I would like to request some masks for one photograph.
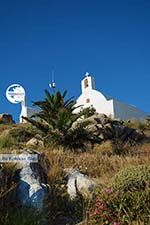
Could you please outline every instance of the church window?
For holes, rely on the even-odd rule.
[[[90,98],[86,99],[86,103],[90,103],[90,99],[88,99]]]
[[[87,88],[89,86],[88,81],[88,79],[85,79],[84,82],[84,88]]]

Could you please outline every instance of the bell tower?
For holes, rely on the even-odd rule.
[[[91,90],[95,90],[95,84],[94,79],[87,71],[84,78],[81,82],[82,94],[86,92]]]

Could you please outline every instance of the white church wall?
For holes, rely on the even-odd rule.
[[[141,120],[145,118],[147,115],[146,113],[131,105],[126,104],[122,102],[115,100],[113,100],[114,113],[114,117],[117,118],[124,120],[133,119]]]
[[[75,112],[79,112],[82,108],[94,107],[95,108],[97,113],[103,113],[107,115],[108,116],[112,116],[113,118],[113,101],[111,100],[107,100],[103,94],[102,93],[95,90],[95,84],[93,76],[92,78],[87,72],[86,75],[82,81],[81,82],[81,87],[82,93],[78,99],[77,100],[76,106],[82,106],[75,110]]]
[[[107,100],[102,93],[99,92],[95,90],[88,90],[87,88],[87,90],[83,92],[83,94],[77,99],[77,103],[76,106],[80,106],[81,105],[75,112],[82,110],[80,109],[82,108],[93,107],[95,108],[97,113],[103,113],[107,115],[108,116],[112,116],[113,118],[113,101],[111,100]]]

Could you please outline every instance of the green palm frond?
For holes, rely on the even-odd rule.
[[[43,101],[37,101],[32,104],[36,107],[38,107],[39,111],[34,114],[31,118],[23,118],[27,121],[42,131],[45,135],[45,141],[46,139],[48,143],[50,141],[49,140],[53,142],[61,145],[68,146],[71,148],[82,147],[84,146],[86,141],[90,141],[90,136],[92,136],[86,128],[87,124],[85,123],[78,123],[78,119],[82,117],[84,115],[84,111],[77,114],[74,113],[74,110],[81,106],[75,106],[76,102],[72,97],[67,100],[65,100],[65,99],[67,92],[66,90],[62,95],[58,90],[55,94],[50,94],[48,90],[45,90],[45,97]]]
[[[36,127],[43,132],[46,133],[48,132],[49,128],[47,125],[41,122],[33,120],[33,119],[25,117],[22,117],[23,119],[30,123],[34,126]]]
[[[63,99],[66,97],[67,91],[66,89],[62,95]]]

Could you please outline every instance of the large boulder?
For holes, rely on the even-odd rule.
[[[125,126],[122,120],[112,119],[108,117],[104,114],[95,114],[90,117],[79,121],[81,123],[87,123],[87,128],[91,133],[93,138],[94,136],[100,139],[98,140],[101,141],[112,140],[117,140],[117,139],[123,142],[129,141],[133,141],[137,142],[143,140],[141,139],[145,139],[145,135],[143,133],[136,130],[132,128]]]
[[[0,124],[14,124],[15,123],[12,117],[12,115],[4,113],[5,114],[0,114]]]

